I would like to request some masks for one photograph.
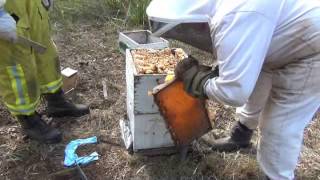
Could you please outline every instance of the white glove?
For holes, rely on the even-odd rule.
[[[0,0],[0,9],[2,9],[6,1],[7,0]]]
[[[44,7],[48,10],[50,9],[50,8],[53,4],[53,0],[42,0],[42,3]]]
[[[17,42],[16,24],[16,22],[13,18],[13,17],[9,15],[9,14],[2,9],[0,9],[0,39],[2,39],[13,43]]]

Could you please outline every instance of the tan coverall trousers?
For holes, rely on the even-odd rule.
[[[303,141],[304,129],[310,122],[320,106],[320,18],[315,18],[310,21],[297,23],[288,27],[284,27],[284,30],[290,30],[291,33],[284,37],[277,37],[272,44],[284,44],[289,47],[276,47],[294,51],[301,48],[295,53],[278,51],[280,53],[294,55],[290,57],[286,57],[287,64],[277,64],[276,60],[269,64],[267,59],[264,69],[259,78],[254,91],[249,100],[243,107],[236,109],[241,122],[251,129],[255,129],[259,126],[261,137],[258,149],[258,160],[261,167],[266,174],[273,180],[292,180],[294,177],[294,171],[298,162],[299,155]],[[278,41],[283,43],[276,43]]]

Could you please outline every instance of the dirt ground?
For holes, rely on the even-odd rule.
[[[203,153],[204,144],[200,142],[193,143],[193,152],[189,153],[187,159],[181,163],[179,155],[171,155],[151,157],[146,157],[139,155],[131,155],[123,148],[120,136],[119,120],[126,115],[125,97],[125,57],[119,53],[117,43],[118,31],[119,27],[110,23],[102,24],[82,23],[63,30],[56,25],[57,33],[55,39],[59,50],[62,67],[69,67],[79,70],[80,80],[77,90],[67,96],[74,101],[90,104],[91,114],[77,119],[70,118],[66,119],[52,119],[45,117],[53,125],[62,129],[64,133],[64,141],[56,145],[45,145],[27,140],[21,135],[19,126],[10,116],[6,109],[2,105],[0,111],[0,179],[16,180],[25,179],[81,179],[76,168],[67,169],[63,166],[64,154],[64,149],[67,143],[78,138],[84,138],[96,135],[99,140],[99,144],[82,147],[78,154],[85,154],[96,150],[100,155],[99,160],[87,166],[81,168],[90,180],[129,179],[146,179],[150,180],[157,179],[180,179],[187,180],[204,179],[235,180],[262,179],[263,175],[255,159],[257,143],[255,139],[252,148],[234,153]],[[320,179],[320,122],[315,119],[305,133],[305,141],[300,163],[297,172],[298,179]],[[226,135],[234,120],[234,109],[213,103],[212,113],[216,116],[214,129],[208,136],[216,138]],[[108,92],[108,98],[104,100],[102,81],[107,82]],[[203,56],[193,49],[188,49],[188,53],[193,53],[200,57]],[[43,112],[43,108],[40,108],[39,112]]]

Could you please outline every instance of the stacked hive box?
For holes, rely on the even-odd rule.
[[[144,30],[136,30],[138,31],[120,32],[119,37],[119,46],[120,52],[124,54],[126,53],[126,49],[134,49],[143,48],[162,49],[168,47],[169,43],[168,41],[162,38],[160,38],[152,36],[150,31]]]
[[[152,90],[156,86],[164,81],[166,74],[160,74],[156,75],[148,74],[139,74],[135,66],[131,52],[132,49],[139,49],[143,48],[146,49],[150,48],[155,49],[162,49],[167,48],[169,43],[165,39],[153,37],[149,31],[141,30],[136,31],[119,33],[119,45],[120,51],[126,55],[126,74],[127,96],[127,110],[128,120],[121,121],[120,124],[122,133],[122,137],[128,149],[137,152],[141,152],[158,149],[165,149],[169,147],[173,147],[174,145],[173,141],[164,121],[154,101],[153,97],[148,95],[148,91]]]
[[[131,50],[126,50],[126,66],[127,100],[127,111],[133,143],[133,150],[136,152],[146,150],[162,148],[170,147],[174,146],[174,144],[169,131],[167,128],[164,120],[160,114],[157,106],[154,101],[153,96],[148,95],[148,92],[153,90],[152,89],[156,86],[164,82],[166,75],[164,74],[139,74],[135,66],[131,52]]]

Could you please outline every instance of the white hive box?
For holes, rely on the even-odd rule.
[[[163,49],[169,46],[169,42],[165,39],[153,36],[152,35],[150,31],[144,30],[137,30],[139,31],[120,32],[119,35],[119,44],[120,52],[124,54],[126,53],[126,49],[131,49],[146,48],[159,49]]]
[[[163,83],[166,76],[165,74],[138,74],[131,54],[131,50],[127,49],[126,52],[126,73],[127,95],[127,111],[129,122],[130,129],[133,143],[133,151],[136,152],[153,149],[161,149],[174,146],[174,143],[171,137],[171,134],[167,128],[164,120],[160,114],[157,105],[155,104],[153,96],[149,96],[148,93],[150,91],[156,86]]]

